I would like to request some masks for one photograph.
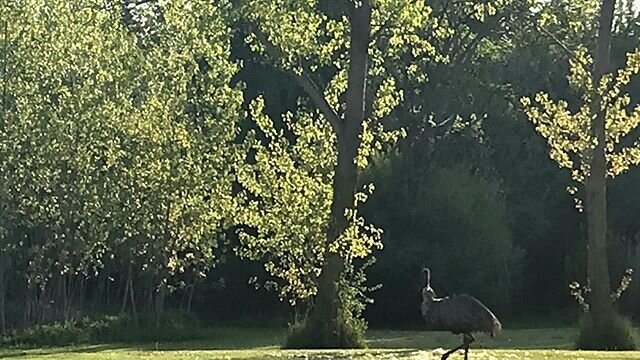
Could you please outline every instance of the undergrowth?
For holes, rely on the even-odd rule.
[[[593,322],[591,314],[587,313],[581,318],[579,335],[576,345],[577,348],[583,350],[634,350],[636,346],[634,338],[635,331],[631,322],[627,319],[619,315],[615,315],[611,320],[606,327],[596,327]]]
[[[155,316],[142,316],[135,319],[129,315],[105,316],[94,318],[86,317],[79,321],[72,321],[40,325],[12,331],[0,338],[0,346],[30,346],[34,347],[61,346],[82,344],[111,343],[147,342],[160,341],[178,341],[202,339],[208,335],[203,327],[195,317],[182,313],[168,313],[156,320]]]

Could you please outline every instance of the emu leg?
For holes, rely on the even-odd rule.
[[[464,359],[467,360],[468,360],[468,351],[471,343],[475,341],[475,338],[470,334],[464,334],[463,339],[463,347],[465,351]]]
[[[453,353],[459,350],[464,348],[466,343],[466,334],[465,337],[463,339],[463,344],[462,344],[459,346],[448,351],[442,355],[441,360],[445,360]]]
[[[464,346],[464,344],[461,345],[455,348],[448,351],[442,355],[441,360],[445,360],[453,353],[463,348]]]

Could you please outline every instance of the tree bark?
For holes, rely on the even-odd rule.
[[[124,283],[124,292],[121,304],[120,313],[123,314],[125,313],[129,292],[129,282],[131,275],[131,273],[130,268],[127,274],[127,277]]]
[[[138,319],[136,305],[135,300],[135,296],[133,282],[131,272],[131,264],[129,270],[128,282],[129,292],[132,311],[133,316],[134,320],[134,322],[138,327]]]
[[[602,109],[602,96],[596,95],[593,101],[592,110],[596,116],[593,122],[592,133],[598,141],[591,158],[591,172],[586,184],[587,225],[588,247],[588,273],[592,291],[591,312],[595,327],[599,328],[611,320],[614,313],[613,303],[610,297],[611,290],[608,266],[606,232],[607,234],[607,222],[606,177],[607,167],[605,153],[605,125],[606,113]],[[612,34],[611,33],[615,0],[603,0],[600,8],[599,26],[594,67],[594,83],[596,87],[603,75],[609,71],[609,60]]]
[[[327,246],[335,241],[344,231],[348,224],[345,214],[345,209],[352,206],[358,178],[358,171],[355,160],[359,147],[365,113],[365,96],[369,39],[370,33],[371,7],[369,0],[363,0],[359,6],[352,8],[350,13],[351,45],[349,52],[350,60],[348,74],[348,86],[346,96],[346,107],[344,119],[340,124],[340,129],[337,133],[338,158],[333,181],[333,194],[330,223],[327,234]],[[341,347],[340,338],[344,319],[341,315],[342,306],[340,302],[338,282],[344,269],[344,259],[338,254],[328,252],[318,282],[318,293],[316,304],[310,316],[321,323],[332,339],[327,339],[329,343],[324,345],[333,344],[337,347]]]
[[[2,114],[0,117],[0,128],[3,128],[6,120],[7,106],[7,99],[8,77],[8,64],[7,66],[8,58],[8,45],[9,41],[8,34],[8,21],[4,20],[4,45],[3,54],[4,52],[2,75],[3,79],[2,100]]]
[[[164,308],[166,293],[167,291],[165,283],[161,283],[157,289],[155,296],[155,302],[154,306],[155,314],[155,324],[158,329],[160,327],[161,319],[164,312]]]
[[[7,330],[6,313],[6,304],[7,278],[6,274],[9,272],[5,271],[9,268],[9,261],[8,257],[4,254],[0,253],[0,334],[6,334]]]
[[[197,285],[197,280],[194,279],[194,280],[189,290],[189,293],[187,302],[186,311],[187,313],[191,313],[193,296],[195,291],[196,283]]]

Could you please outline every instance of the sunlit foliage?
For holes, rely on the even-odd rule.
[[[592,123],[596,113],[601,111],[606,114],[606,156],[608,167],[607,175],[613,177],[622,174],[632,166],[640,164],[640,144],[634,134],[640,124],[640,106],[631,107],[631,97],[625,89],[632,77],[640,73],[640,51],[632,52],[627,55],[626,66],[615,73],[605,75],[597,86],[593,82],[593,78],[590,70],[593,62],[587,51],[581,47],[570,61],[570,74],[568,78],[570,84],[580,95],[582,103],[572,106],[566,100],[553,100],[547,93],[541,92],[532,98],[522,97],[521,102],[529,119],[536,125],[536,130],[549,142],[551,158],[561,166],[572,170],[572,179],[582,184],[589,175],[589,158],[597,143],[593,134]],[[595,110],[592,105],[596,94],[602,97],[601,107]]]
[[[330,121],[343,121],[345,106],[344,96],[348,86],[349,50],[349,21],[346,10],[349,3],[336,2],[330,7],[316,1],[276,1],[254,0],[242,2],[243,17],[252,25],[246,41],[250,48],[267,62],[289,73],[291,77],[307,77],[338,119],[326,119],[327,113],[303,100],[296,114],[282,114],[284,129],[278,129],[262,111],[263,103],[259,98],[252,103],[251,116],[259,130],[248,134],[246,141],[254,152],[237,176],[246,191],[243,196],[249,201],[243,221],[251,231],[241,231],[242,245],[238,252],[253,259],[265,258],[265,267],[272,276],[284,280],[279,292],[292,300],[308,298],[316,293],[315,283],[327,251],[338,252],[347,261],[370,256],[372,250],[381,247],[381,230],[366,224],[356,209],[373,187],[367,188],[366,193],[357,194],[352,208],[345,214],[351,224],[337,242],[327,246],[326,235],[330,219],[334,168],[337,162],[335,129],[330,125]],[[424,1],[375,1],[372,15],[372,32],[367,103],[367,118],[363,119],[363,131],[360,137],[359,155],[354,160],[359,168],[365,168],[371,156],[404,135],[404,130],[386,131],[381,122],[403,100],[403,92],[386,68],[410,58],[411,70],[419,76],[418,66],[429,61],[442,61],[435,49],[420,33],[439,25],[429,17],[431,11]]]
[[[17,253],[12,269],[20,271],[34,296],[55,296],[50,281],[80,281],[98,275],[108,262],[119,264],[156,287],[171,289],[180,285],[173,277],[190,269],[200,276],[214,264],[219,231],[229,224],[234,207],[231,191],[231,165],[240,158],[232,142],[236,134],[236,124],[241,114],[242,93],[229,85],[238,66],[229,61],[231,32],[226,20],[230,7],[227,2],[175,1],[164,3],[161,25],[154,34],[156,41],[142,47],[136,39],[138,34],[123,26],[119,9],[107,1],[9,1],[0,6],[0,89],[0,198],[2,202],[0,242],[4,252]]]

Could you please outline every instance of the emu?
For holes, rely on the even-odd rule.
[[[439,331],[449,331],[457,335],[463,333],[463,343],[459,346],[446,352],[442,356],[441,360],[445,360],[453,353],[464,348],[464,359],[468,360],[468,352],[470,344],[475,340],[471,333],[476,332],[485,332],[493,336],[502,329],[502,325],[495,315],[483,304],[478,300],[470,295],[462,294],[449,297],[437,298],[436,294],[430,285],[430,270],[424,267],[423,271],[425,275],[425,286],[422,290],[422,301],[421,308],[422,316],[429,326],[430,330]]]

